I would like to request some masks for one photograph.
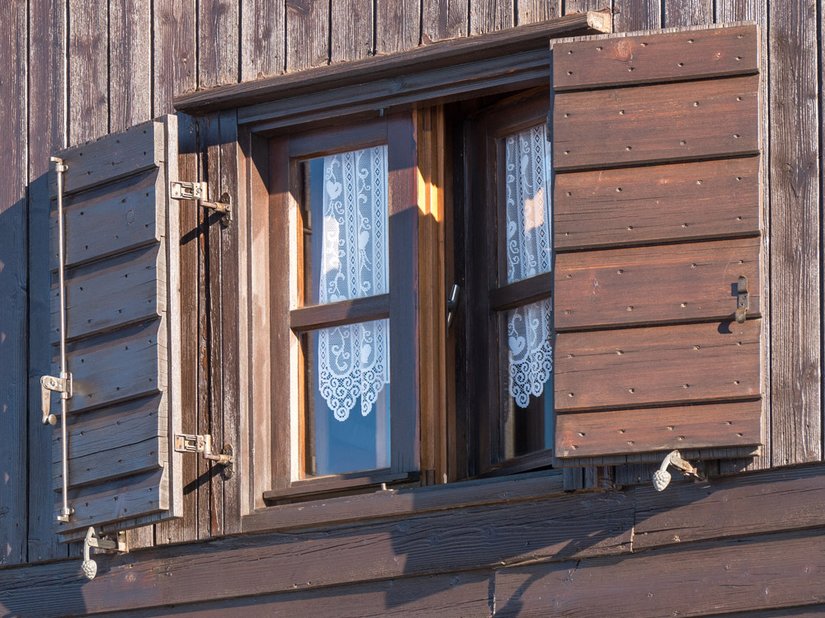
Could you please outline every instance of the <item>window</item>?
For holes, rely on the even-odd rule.
[[[463,211],[467,234],[464,261],[466,274],[465,329],[457,344],[466,347],[467,366],[455,369],[464,394],[461,406],[468,410],[468,423],[477,425],[466,472],[471,475],[544,466],[551,464],[553,438],[551,269],[552,265],[552,232],[550,152],[546,123],[548,96],[546,88],[507,97],[477,111],[465,122],[466,174],[470,192]]]
[[[272,323],[286,326],[281,334],[289,344],[272,369],[281,397],[275,405],[273,451],[289,453],[273,471],[276,489],[268,493],[268,500],[291,499],[321,491],[336,491],[413,478],[417,470],[418,405],[414,366],[417,357],[415,263],[417,230],[414,198],[415,158],[412,117],[403,113],[352,123],[341,129],[319,129],[272,138],[270,147],[271,175],[278,187],[271,195],[273,242],[283,259],[270,271],[272,289],[282,302],[273,304]]]
[[[269,178],[260,182],[269,196],[267,214],[252,213],[251,290],[266,299],[268,325],[251,329],[265,334],[256,374],[272,375],[271,389],[252,396],[274,412],[257,425],[274,439],[265,449],[272,474],[255,480],[268,504],[331,492],[351,492],[395,481],[428,484],[566,465],[621,462],[629,455],[656,458],[670,448],[740,448],[736,453],[751,452],[758,441],[760,400],[758,286],[759,282],[758,157],[755,65],[735,60],[753,56],[751,31],[725,29],[705,35],[683,33],[560,44],[554,53],[552,105],[546,77],[546,51],[530,50],[532,64],[512,61],[523,73],[504,85],[485,79],[461,92],[436,68],[439,81],[382,110],[374,101],[348,107],[343,121],[331,111],[313,112],[314,98],[296,98],[307,110],[306,129],[293,127],[286,104],[254,106],[240,115],[255,119],[269,109],[274,121],[253,133],[251,149],[265,148]],[[664,74],[655,63],[637,64],[658,49],[699,54],[695,74]],[[749,323],[720,330],[715,322],[733,313],[731,289],[741,275],[752,283]],[[349,207],[339,191],[345,165],[362,172],[364,194],[353,193]],[[696,352],[718,347],[737,359],[710,374]],[[606,48],[638,44],[637,54],[618,67],[599,63]],[[724,39],[741,49],[727,70],[714,65]],[[737,123],[730,136],[719,136],[708,119],[723,117]],[[447,327],[447,294],[454,283],[462,290]],[[373,233],[387,217],[388,243],[381,250]],[[361,266],[351,247],[364,247],[371,255],[368,269]],[[733,180],[751,187],[731,202]],[[342,239],[342,225],[348,215],[354,228]],[[360,196],[371,204],[366,213],[355,206]],[[256,230],[266,230],[265,246],[255,242]],[[388,200],[379,209],[371,200],[382,193]],[[372,94],[386,104],[396,95]],[[329,210],[342,198],[337,216]]]

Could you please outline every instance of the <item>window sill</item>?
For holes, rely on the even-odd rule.
[[[356,474],[332,475],[306,479],[292,482],[288,488],[268,491],[264,493],[263,497],[265,502],[274,504],[305,501],[324,497],[329,498],[338,497],[344,494],[356,492],[362,493],[371,489],[381,489],[384,485],[399,484],[418,481],[418,473],[394,473],[387,470],[379,470],[369,474],[360,473]]]
[[[393,518],[416,515],[455,508],[527,501],[564,493],[561,470],[546,470],[503,478],[482,479],[442,485],[424,487],[378,490],[371,493],[325,498],[304,502],[272,506],[257,510],[242,518],[242,532],[259,532],[271,530],[293,530]]]

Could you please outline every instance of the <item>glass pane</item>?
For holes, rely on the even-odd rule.
[[[550,178],[550,144],[546,139],[545,125],[539,125],[505,137],[506,248],[507,266],[506,283],[511,283],[549,272],[552,266],[552,242]]]
[[[503,378],[504,410],[502,421],[503,455],[508,458],[547,448],[552,448],[554,426],[553,415],[552,360],[552,302],[548,299],[504,312],[507,373]]]
[[[305,305],[320,304],[387,293],[388,289],[388,269],[387,146],[383,145],[311,159],[301,165],[303,180],[304,255],[304,277]]]
[[[335,474],[378,469],[390,467],[390,406],[389,321],[385,319],[312,331],[306,335],[306,383],[308,388],[305,419],[308,451],[307,472],[311,475]]]

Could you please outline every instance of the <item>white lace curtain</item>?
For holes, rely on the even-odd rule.
[[[507,284],[548,272],[552,269],[550,167],[550,145],[546,138],[545,126],[541,125],[507,136],[505,143],[506,199]],[[551,320],[551,301],[546,299],[509,311],[507,315],[509,374],[509,392],[519,407],[527,408],[531,396],[540,397],[552,371]]]
[[[387,146],[378,146],[324,157],[322,251],[318,299],[321,304],[388,293]],[[369,414],[385,384],[389,383],[389,324],[388,319],[321,329],[318,334],[318,376],[320,392],[337,421],[345,421],[359,401],[361,414],[365,416]]]

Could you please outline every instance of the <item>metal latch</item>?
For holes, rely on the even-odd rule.
[[[62,399],[69,399],[72,395],[72,381],[70,372],[57,377],[45,375],[41,377],[40,381],[41,387],[41,402],[42,420],[43,424],[55,425],[57,420],[56,416],[51,413],[51,393],[54,392],[60,393]]]
[[[207,199],[208,193],[208,186],[206,182],[194,182],[170,181],[170,195],[172,199],[179,200],[192,200],[197,202],[202,207],[217,212],[222,215],[222,224],[227,225],[232,220],[231,200],[230,195],[226,192],[221,195],[220,201],[210,201]]]
[[[739,276],[736,288],[737,303],[735,314],[735,321],[740,324],[745,322],[749,306],[748,279],[744,276]]]
[[[84,574],[87,579],[91,580],[95,578],[97,573],[97,563],[91,557],[91,548],[121,552],[127,552],[126,538],[124,532],[117,532],[117,541],[106,538],[99,537],[95,531],[94,527],[89,527],[84,540],[82,569]]]
[[[225,445],[221,453],[213,453],[212,438],[210,434],[201,435],[193,434],[175,434],[174,449],[176,452],[187,453],[203,453],[204,458],[211,461],[214,461],[220,465],[230,465],[233,461],[232,451],[231,446]]]
[[[459,285],[454,283],[451,288],[447,302],[447,328],[449,329],[459,305],[459,301],[460,289]]]

